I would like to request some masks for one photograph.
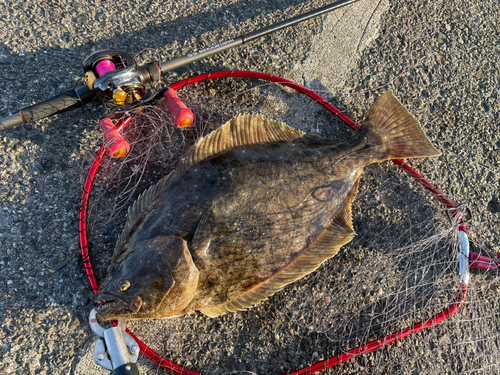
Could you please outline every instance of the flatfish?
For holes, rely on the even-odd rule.
[[[127,223],[117,243],[107,275],[99,290],[97,301],[103,303],[96,315],[101,320],[158,318],[180,316],[197,310],[211,317],[248,308],[264,300],[287,285],[316,270],[322,263],[336,254],[355,235],[351,217],[351,205],[356,194],[361,174],[367,165],[389,159],[436,156],[440,154],[429,141],[417,121],[388,90],[377,100],[355,134],[350,139],[341,142],[306,134],[288,126],[253,115],[238,116],[200,140],[172,173],[147,190],[129,209]]]

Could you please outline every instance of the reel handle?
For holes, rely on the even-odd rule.
[[[169,88],[169,89],[165,91],[164,96],[167,102],[171,115],[172,120],[175,126],[180,128],[184,128],[190,125],[194,121],[194,116],[192,112],[181,100],[174,89]]]
[[[125,156],[129,152],[130,148],[129,144],[120,134],[114,125],[111,119],[107,118],[103,118],[99,123],[104,137],[104,145],[106,153],[112,157],[119,158]]]

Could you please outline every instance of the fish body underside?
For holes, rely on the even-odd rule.
[[[142,283],[137,277],[147,272],[129,260],[135,253],[151,251],[151,258],[161,258],[173,248],[168,261],[157,259],[157,264],[164,262],[175,282],[164,283],[168,275],[159,276],[147,288],[154,290],[156,305],[145,315],[140,309],[133,318],[178,316],[197,310],[211,316],[247,308],[265,299],[290,283],[313,271],[338,252],[340,247],[351,240],[354,234],[351,218],[351,207],[363,168],[372,163],[399,157],[428,156],[439,154],[429,142],[413,117],[387,124],[382,130],[370,124],[387,115],[374,113],[349,141],[340,142],[303,134],[281,124],[267,123],[259,116],[240,116],[199,143],[188,160],[147,194],[129,214],[129,222],[116,247],[112,262],[116,275],[107,277],[116,281],[126,277],[134,279],[131,283]],[[409,135],[396,129],[407,126],[404,121],[415,123]],[[140,297],[136,305],[147,305],[145,297]],[[258,134],[273,128],[273,136]],[[255,142],[266,136],[267,142]],[[112,316],[103,312],[102,317]]]

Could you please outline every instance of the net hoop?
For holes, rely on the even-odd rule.
[[[455,313],[462,305],[466,295],[468,275],[468,251],[460,251],[459,256],[460,265],[465,267],[464,275],[460,274],[461,281],[456,299],[446,309],[430,318],[377,340],[372,341],[366,344],[296,371],[290,373],[286,375],[300,375],[311,374],[336,365],[363,354],[370,352],[430,327],[447,319]],[[170,85],[172,89],[176,90],[192,84],[204,81],[222,78],[238,77],[258,79],[286,86],[306,95],[316,102],[322,105],[346,124],[356,131],[360,127],[354,121],[312,90],[281,77],[259,72],[231,70],[208,73],[187,78]],[[86,178],[84,185],[80,204],[79,221],[79,236],[81,252],[87,277],[95,295],[98,290],[98,285],[93,271],[88,248],[87,213],[91,189],[101,162],[105,154],[104,144],[96,153]],[[449,199],[445,195],[402,160],[396,159],[393,162],[417,181],[447,208],[452,211],[452,216],[456,217],[460,214],[454,202]],[[200,374],[183,367],[163,357],[151,349],[134,335],[130,330],[126,329],[127,333],[131,335],[137,342],[143,355],[158,365],[179,374],[196,375]],[[459,228],[463,238],[467,229],[460,223]],[[112,322],[116,326],[118,322]]]

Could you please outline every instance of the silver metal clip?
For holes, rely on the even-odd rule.
[[[111,371],[127,363],[134,363],[137,361],[140,351],[140,349],[137,343],[129,334],[124,331],[124,327],[120,325],[107,329],[105,329],[99,325],[96,316],[96,309],[93,309],[90,314],[89,319],[90,326],[92,330],[99,338],[96,344],[94,352],[94,360],[97,365],[99,365],[105,369]]]
[[[469,243],[467,234],[463,231],[459,231],[460,242],[458,255],[459,265],[459,269],[460,283],[466,286],[468,286],[470,276],[469,271]]]

